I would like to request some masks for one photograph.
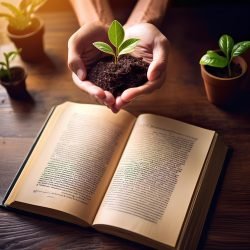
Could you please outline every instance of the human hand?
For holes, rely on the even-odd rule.
[[[96,49],[91,43],[98,41],[102,41],[107,42],[107,33],[108,27],[99,22],[92,22],[84,25],[73,34],[70,38],[68,42],[68,66],[72,73],[72,77],[75,84],[82,90],[86,92],[91,96],[95,98],[100,104],[104,104],[110,108],[115,104],[115,99],[113,95],[109,92],[102,89],[86,79],[88,66],[95,62],[102,57],[103,53]]]
[[[144,94],[150,93],[155,90],[161,87],[166,77],[166,70],[168,57],[169,47],[169,43],[167,39],[154,25],[147,23],[141,23],[128,27],[124,26],[126,39],[131,37],[140,39],[140,41],[132,54],[133,56],[138,57],[142,57],[144,61],[150,63],[147,73],[148,82],[141,86],[127,89],[120,96],[116,98],[115,102],[112,107],[113,111],[118,112],[122,108],[138,96]]]
[[[138,24],[125,28],[126,39],[131,37],[140,39],[140,41],[132,55],[137,57],[141,57],[150,64],[147,74],[148,82],[141,86],[125,90],[122,95],[116,98],[109,92],[102,89],[86,79],[87,71],[87,67],[96,61],[101,57],[102,53],[93,46],[88,46],[96,41],[102,41],[107,42],[107,27],[99,23],[91,23],[83,26],[75,33],[70,37],[68,45],[68,63],[69,67],[72,71],[73,82],[81,89],[95,98],[98,102],[107,106],[114,112],[118,112],[123,107],[138,96],[143,94],[150,93],[156,89],[161,87],[164,81],[166,74],[166,69],[169,46],[167,38],[153,25],[148,23],[144,23]]]

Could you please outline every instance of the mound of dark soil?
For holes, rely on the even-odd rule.
[[[105,57],[100,60],[90,68],[87,75],[87,79],[94,83],[98,86],[105,90],[110,91],[115,97],[120,96],[122,92],[128,88],[140,86],[147,82],[147,72],[149,64],[143,61],[142,58],[136,58],[130,55],[123,55],[119,57],[117,64],[114,63],[113,57]]]
[[[221,78],[226,78],[235,77],[239,76],[242,72],[242,70],[240,64],[236,64],[232,62],[231,65],[231,76],[229,76],[228,69],[227,67],[223,68],[218,68],[209,66],[205,66],[206,70],[211,74]]]

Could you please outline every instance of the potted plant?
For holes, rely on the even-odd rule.
[[[10,62],[19,54],[20,54],[21,50],[16,50],[18,51],[11,51],[7,53],[3,53],[4,57],[4,61],[0,61],[0,82],[2,86],[6,89],[10,97],[14,99],[22,99],[26,97],[28,93],[27,94],[26,87],[26,75],[25,71],[22,67],[18,66],[14,66],[12,67],[10,66]]]
[[[108,30],[108,37],[111,44],[110,45],[106,43],[98,41],[93,43],[96,48],[110,55],[101,59],[91,67],[87,75],[88,80],[94,83],[101,88],[110,92],[116,97],[120,95],[125,89],[139,86],[147,82],[147,71],[149,64],[141,59],[143,58],[137,58],[127,54],[132,52],[140,40],[136,38],[132,38],[125,40],[125,32],[121,24],[115,19],[110,26]]]
[[[243,88],[247,70],[247,63],[240,55],[244,53],[250,46],[250,41],[243,41],[236,44],[231,36],[225,34],[221,36],[219,40],[219,44],[220,50],[214,50],[216,51],[209,50],[206,54],[201,57],[200,61],[202,78],[203,78],[206,92],[209,101],[214,104],[220,106],[224,107],[232,105],[239,97]]]
[[[44,31],[44,25],[43,21],[34,14],[47,0],[22,0],[18,6],[14,6],[14,5],[8,2],[0,2],[4,7],[9,10],[9,13],[0,13],[0,17],[6,18],[8,22],[7,29],[7,34],[11,41],[15,44],[17,48],[22,48],[21,57],[24,61],[31,62],[35,62],[40,60],[44,55],[43,37]]]

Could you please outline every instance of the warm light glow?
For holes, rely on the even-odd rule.
[[[42,7],[38,12],[55,11],[64,11],[71,10],[71,6],[69,2],[69,0],[48,0]],[[20,2],[22,0],[1,0],[2,3],[2,1],[6,2],[10,2],[12,4],[17,6]],[[6,9],[4,7],[0,5],[0,12],[1,12]],[[0,26],[1,27],[0,30],[2,29],[2,26]],[[1,20],[0,23],[1,25]]]

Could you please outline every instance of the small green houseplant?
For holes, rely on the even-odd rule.
[[[111,24],[108,31],[108,36],[110,43],[114,46],[115,50],[108,44],[104,42],[94,42],[93,44],[96,48],[105,53],[112,55],[114,59],[115,64],[117,64],[119,56],[133,52],[140,39],[135,38],[131,38],[126,40],[124,40],[125,34],[125,32],[122,25],[116,20],[114,20]]]
[[[7,9],[6,13],[1,12],[0,16],[6,19],[8,23],[7,29],[7,33],[11,41],[13,41],[17,48],[22,48],[21,56],[23,60],[28,61],[38,61],[44,54],[43,44],[44,24],[42,20],[35,15],[35,12],[48,0],[21,0],[18,6],[16,6],[8,2],[1,2],[1,5]]]
[[[247,65],[245,60],[240,56],[247,51],[250,47],[250,41],[243,41],[235,44],[233,38],[230,36],[225,34],[220,37],[219,42],[219,50],[209,50],[206,54],[201,57],[200,62],[201,68],[201,72],[204,82],[207,95],[209,101],[219,106],[228,106],[233,104],[239,96],[242,88],[247,70]]]
[[[108,30],[108,37],[111,45],[101,41],[95,42],[93,44],[96,48],[109,55],[107,57],[103,58],[98,62],[92,66],[88,73],[87,78],[92,82],[103,89],[108,91],[112,93],[114,97],[120,96],[122,92],[128,88],[135,87],[139,86],[147,82],[147,71],[149,64],[144,61],[143,62],[143,58],[137,58],[127,54],[132,53],[141,39],[133,38],[125,39],[125,32],[123,26],[115,19],[111,24]]]
[[[22,0],[18,6],[17,7],[14,5],[8,2],[1,2],[1,5],[5,7],[9,10],[10,13],[0,13],[0,17],[2,17],[6,18],[9,23],[10,28],[20,33],[24,32],[30,28],[33,24],[34,20],[34,13],[48,0]]]
[[[26,81],[25,83],[26,78],[26,74],[24,69],[23,68],[19,66],[11,67],[10,64],[15,58],[16,56],[20,54],[21,50],[20,49],[16,51],[5,52],[3,53],[4,59],[3,61],[0,61],[0,82],[3,87],[5,87],[10,97],[14,99],[20,99],[24,98],[27,94],[26,87]]]

